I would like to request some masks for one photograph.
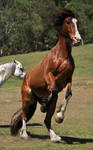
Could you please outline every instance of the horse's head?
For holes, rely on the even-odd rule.
[[[63,10],[55,11],[54,15],[55,19],[54,22],[56,26],[59,26],[61,31],[60,30],[60,34],[70,39],[71,40],[73,45],[74,45],[80,42],[81,41],[81,37],[79,32],[78,29],[78,21],[75,16],[72,12],[72,11],[65,9],[61,9]]]
[[[15,60],[12,62],[16,65],[15,66],[14,76],[19,77],[22,79],[24,78],[25,74],[24,69],[22,65],[19,61]]]
[[[61,31],[63,35],[68,37],[68,38],[72,40],[72,44],[74,45],[80,42],[81,40],[80,32],[79,34],[77,23],[78,25],[78,20],[75,18],[71,17],[67,17],[64,21],[64,23],[62,27],[62,30]]]

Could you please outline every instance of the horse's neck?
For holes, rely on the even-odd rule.
[[[6,75],[10,76],[14,74],[15,68],[15,64],[13,63],[8,63],[5,65],[6,71]]]
[[[70,56],[71,56],[71,52],[72,46],[71,48],[71,43],[66,37],[60,36],[58,41],[55,47],[58,52],[59,55],[65,58],[66,58]]]
[[[0,68],[1,72],[0,73],[0,85],[1,85],[12,76],[15,70],[15,64],[13,63],[6,63],[8,64],[1,65]]]

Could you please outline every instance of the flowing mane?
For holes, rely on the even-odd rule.
[[[55,10],[53,14],[53,21],[55,26],[62,26],[63,22],[64,22],[65,18],[70,17],[71,17],[75,18],[75,14],[70,10],[66,9],[61,9],[59,10]]]

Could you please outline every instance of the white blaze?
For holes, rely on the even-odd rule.
[[[75,18],[73,18],[72,21],[75,27],[75,38],[79,40],[81,40],[81,36],[80,36],[77,26],[77,19]]]

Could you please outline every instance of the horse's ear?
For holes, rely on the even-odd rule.
[[[17,64],[17,62],[14,58],[12,61],[13,63]]]

